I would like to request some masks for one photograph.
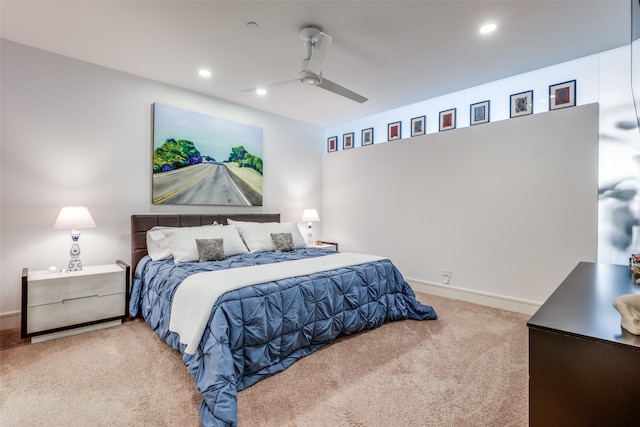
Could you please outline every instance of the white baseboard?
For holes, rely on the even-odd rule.
[[[19,328],[21,320],[21,316],[19,311],[15,312],[5,313],[0,314],[0,330]]]
[[[35,343],[42,342],[50,340],[74,335],[86,332],[94,331],[108,328],[120,325],[122,324],[122,320],[113,320],[115,321],[106,322],[88,326],[71,329],[53,333],[31,337],[31,343]]]
[[[405,278],[415,291],[473,303],[526,314],[532,315],[540,308],[541,303],[482,292],[424,281],[416,279]]]

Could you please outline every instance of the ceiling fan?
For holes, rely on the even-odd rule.
[[[358,94],[323,77],[323,73],[322,66],[332,42],[333,38],[314,27],[310,26],[303,28],[300,32],[300,38],[302,39],[307,50],[307,57],[302,61],[298,78],[262,86],[261,88],[265,88],[285,85],[299,82],[305,85],[313,85],[350,99],[360,103],[366,102],[368,98]],[[260,88],[245,89],[243,92],[255,91]]]

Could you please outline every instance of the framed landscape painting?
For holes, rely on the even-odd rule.
[[[155,103],[153,107],[153,143],[152,204],[207,205],[263,206],[263,132],[262,128],[239,123]]]

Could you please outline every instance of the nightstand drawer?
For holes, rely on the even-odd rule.
[[[63,300],[62,302],[28,307],[28,333],[74,325],[106,319],[110,318],[121,317],[125,316],[125,293],[102,296],[90,296]]]
[[[123,285],[125,272],[121,268],[119,271],[88,275],[72,275],[72,273],[53,273],[45,280],[38,280],[29,275],[29,295],[28,306],[30,307],[48,304],[61,303],[66,300],[97,296],[103,296],[115,294],[124,294],[125,290]]]

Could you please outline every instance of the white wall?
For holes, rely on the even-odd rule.
[[[83,231],[80,241],[84,265],[111,263],[118,259],[129,261],[129,224],[131,214],[149,212],[221,213],[242,212],[280,212],[284,221],[298,221],[304,208],[321,208],[321,182],[324,129],[251,109],[109,69],[2,40],[1,49],[1,71],[0,210],[0,314],[12,314],[20,309],[20,279],[22,268],[42,269],[52,265],[66,268],[71,240],[68,231],[51,229],[60,208],[66,205],[87,205],[97,224],[97,228]],[[152,162],[151,113],[154,102],[261,127],[264,135],[264,206],[250,208],[210,206],[151,205],[151,166]],[[318,223],[313,229],[321,231]]]
[[[638,131],[631,89],[631,45],[617,48],[473,87],[385,112],[332,126],[326,129],[325,137],[338,136],[340,143],[345,133],[354,132],[355,147],[361,146],[361,129],[373,127],[375,144],[387,142],[387,123],[402,120],[403,138],[410,138],[410,119],[426,114],[427,134],[438,132],[439,112],[453,108],[457,110],[457,128],[469,126],[470,104],[490,100],[490,122],[509,120],[510,95],[529,90],[534,92],[533,114],[548,112],[550,85],[576,79],[576,105],[584,105],[598,102],[600,109],[599,119],[600,131],[599,173],[600,195],[598,207],[598,262],[628,265],[630,254],[640,252],[640,167],[636,159],[640,154],[640,135]],[[635,189],[636,194],[633,200],[619,196],[620,191],[624,193]]]
[[[390,257],[409,281],[421,283],[441,283],[441,269],[452,270],[453,276],[449,286],[534,304],[543,302],[579,261],[596,261],[598,165],[598,104],[582,106],[527,116],[327,154],[323,157],[323,239],[339,242],[341,251],[366,252]]]

